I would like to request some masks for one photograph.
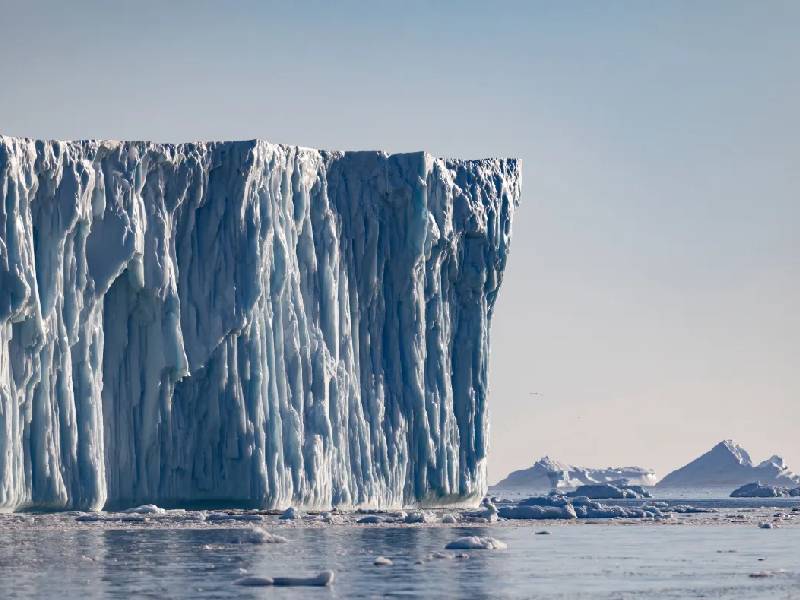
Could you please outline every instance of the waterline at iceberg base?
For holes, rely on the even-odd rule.
[[[171,506],[210,504],[271,508],[293,505],[310,508],[477,503],[486,490],[487,414],[487,369],[490,319],[508,255],[513,214],[521,188],[516,160],[444,160],[422,153],[393,155],[377,152],[325,152],[258,141],[180,144],[98,141],[62,142],[0,137],[0,508],[91,509],[149,503]]]

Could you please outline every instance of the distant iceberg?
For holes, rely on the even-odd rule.
[[[754,482],[743,485],[731,492],[730,497],[737,498],[754,498],[777,497],[790,497],[800,496],[800,487],[793,489],[768,485],[764,485],[759,482]]]
[[[390,155],[380,152],[327,152],[257,141],[177,144],[104,141],[59,142],[0,137],[0,508],[92,509],[107,506],[214,504],[265,507],[389,507],[407,504],[477,504],[486,490],[489,325],[508,256],[514,210],[520,195],[519,165],[514,159],[448,160],[421,153]]]
[[[534,463],[531,467],[513,472],[493,487],[500,489],[538,490],[565,489],[572,489],[584,485],[618,483],[625,485],[654,486],[658,478],[653,470],[640,467],[622,467],[590,468],[571,465],[557,461],[549,457],[545,456]]]
[[[781,457],[773,456],[759,464],[754,464],[748,452],[741,446],[732,440],[724,440],[703,455],[686,465],[670,473],[658,483],[658,488],[677,488],[698,489],[714,487],[740,486],[757,481],[769,486],[795,487],[800,484],[800,477],[789,469]]]

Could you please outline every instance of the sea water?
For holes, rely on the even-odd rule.
[[[0,577],[5,598],[282,598],[372,598],[377,597],[508,598],[800,598],[800,526],[791,519],[775,529],[758,528],[759,515],[743,524],[686,519],[670,524],[619,522],[531,522],[473,526],[375,526],[359,525],[307,526],[281,523],[273,517],[258,526],[287,538],[286,543],[235,543],[231,533],[243,524],[219,525],[193,524],[190,512],[170,525],[148,520],[114,525],[75,521],[75,515],[0,515]],[[235,584],[240,577],[309,576],[326,569],[335,571],[335,582],[327,588],[248,588]],[[508,544],[507,550],[445,551],[446,543],[465,535],[491,536]],[[391,566],[375,566],[378,555],[391,559]]]

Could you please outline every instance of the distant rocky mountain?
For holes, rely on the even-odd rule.
[[[728,486],[738,486],[757,481],[766,485],[792,487],[800,484],[800,477],[790,470],[780,456],[773,456],[759,464],[754,464],[746,450],[732,440],[726,440],[719,443],[703,455],[686,465],[670,473],[657,484],[658,488],[702,488]]]
[[[565,464],[545,456],[534,463],[531,467],[513,472],[493,487],[507,489],[544,490],[575,488],[579,486],[604,483],[617,483],[630,485],[651,486],[655,485],[657,478],[654,471],[639,467],[625,467],[589,468]]]

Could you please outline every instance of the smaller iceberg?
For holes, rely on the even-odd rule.
[[[800,487],[792,489],[778,486],[765,485],[758,481],[746,484],[734,490],[729,496],[733,498],[760,498],[777,497],[800,496]]]
[[[531,467],[513,472],[493,487],[497,489],[556,490],[575,488],[582,485],[588,485],[610,483],[618,483],[623,485],[654,486],[658,480],[654,470],[635,466],[622,467],[590,468],[566,464],[545,456],[534,463]]]

